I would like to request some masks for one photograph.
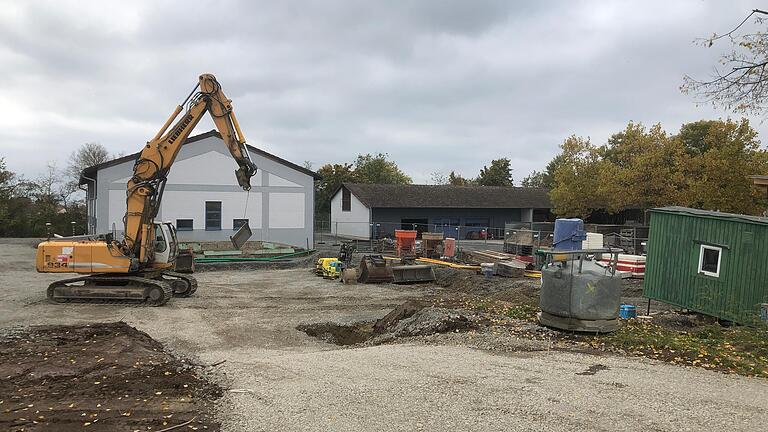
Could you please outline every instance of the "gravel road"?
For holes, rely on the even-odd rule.
[[[178,353],[208,364],[226,360],[210,372],[227,391],[217,405],[217,415],[225,431],[296,430],[310,431],[409,430],[553,430],[760,430],[768,421],[768,381],[680,367],[641,359],[551,351],[491,353],[456,344],[434,345],[397,344],[359,348],[343,348],[317,340],[295,329],[298,324],[330,321],[347,322],[379,318],[396,305],[424,294],[418,286],[368,285],[347,286],[317,278],[305,269],[199,273],[200,289],[192,299],[175,299],[162,308],[119,305],[51,304],[43,297],[46,285],[58,277],[34,272],[34,249],[22,242],[0,241],[0,284],[4,293],[0,306],[0,329],[39,324],[66,324],[123,320],[154,337]]]

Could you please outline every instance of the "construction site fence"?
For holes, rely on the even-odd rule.
[[[315,244],[337,244],[342,241],[352,243],[360,250],[376,250],[394,243],[394,230],[416,230],[418,240],[423,232],[440,233],[446,238],[451,237],[468,247],[477,248],[481,247],[513,253],[523,252],[528,255],[531,249],[552,246],[554,222],[519,222],[505,224],[505,228],[471,225],[431,224],[380,222],[367,223],[332,221],[322,220],[315,223]],[[617,247],[633,254],[644,254],[649,230],[646,226],[585,224],[585,231],[595,233],[603,234],[603,246]]]

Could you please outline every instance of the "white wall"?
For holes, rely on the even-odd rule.
[[[178,219],[193,219],[193,231],[179,231],[179,238],[183,241],[193,241],[228,240],[233,233],[233,219],[243,219],[247,201],[247,217],[253,232],[252,240],[261,240],[305,247],[313,247],[314,220],[313,215],[314,206],[313,177],[275,159],[253,151],[250,155],[260,170],[251,180],[251,193],[242,190],[237,184],[234,172],[237,166],[220,138],[210,137],[186,144],[182,148],[169,174],[157,220],[174,222]],[[123,224],[122,219],[126,210],[126,184],[131,175],[134,163],[134,159],[103,168],[97,172],[97,186],[98,194],[95,210],[97,233],[109,232],[114,222],[118,233],[118,239],[122,238]],[[205,231],[205,201],[222,201],[222,221],[221,230]]]
[[[233,230],[233,219],[247,218],[252,229],[262,229],[261,193],[253,192],[247,197],[248,203],[247,214],[243,212],[246,210],[245,194],[241,192],[207,192],[185,191],[176,191],[164,194],[158,219],[162,221],[170,221],[175,224],[177,219],[193,219],[193,230],[205,230],[205,201],[222,201],[222,211],[221,230]]]
[[[371,230],[370,225],[370,210],[357,199],[354,194],[351,194],[351,202],[350,211],[346,212],[342,210],[342,196],[343,192],[341,188],[331,201],[331,232],[340,236],[356,238],[369,239]]]

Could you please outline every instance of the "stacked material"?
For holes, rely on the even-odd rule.
[[[622,272],[629,272],[633,278],[644,278],[646,261],[646,257],[641,255],[619,254],[618,257],[618,262],[616,270]],[[610,260],[610,258],[606,256],[600,260],[601,263],[608,264]]]
[[[588,232],[586,235],[586,239],[582,245],[583,249],[600,249],[604,247],[604,241],[603,234],[598,233],[594,233]]]

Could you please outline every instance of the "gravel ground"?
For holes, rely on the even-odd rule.
[[[217,417],[226,431],[295,430],[498,430],[504,427],[519,430],[758,430],[768,423],[768,381],[668,365],[643,359],[548,351],[546,341],[520,341],[520,351],[493,353],[465,346],[468,334],[449,334],[412,339],[409,343],[345,348],[323,342],[296,329],[296,325],[334,321],[343,323],[379,319],[397,305],[435,291],[435,286],[344,285],[317,278],[305,269],[258,271],[207,272],[199,274],[200,289],[193,298],[173,300],[161,308],[118,305],[53,304],[44,299],[45,285],[59,277],[34,272],[34,250],[22,242],[0,241],[0,283],[4,295],[0,305],[0,329],[37,324],[74,324],[122,320],[155,338],[177,353],[206,364],[227,361],[211,370],[212,377],[224,388],[224,397],[216,403]],[[478,335],[474,346],[480,348],[493,343],[492,335]]]

